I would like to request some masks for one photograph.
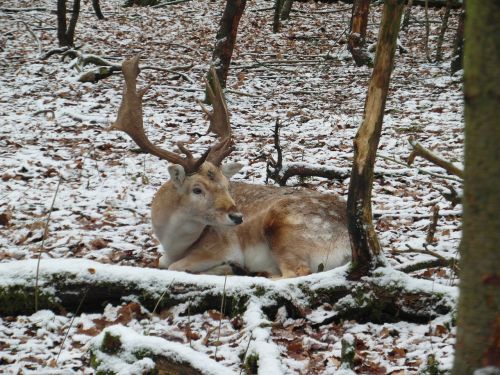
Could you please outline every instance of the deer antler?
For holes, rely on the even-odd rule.
[[[182,145],[178,145],[180,151],[186,155],[185,159],[178,154],[162,149],[151,143],[144,132],[143,120],[142,99],[148,88],[137,90],[137,77],[140,72],[139,65],[139,55],[132,58],[127,60],[122,63],[122,70],[125,81],[122,100],[118,112],[117,118],[111,129],[121,130],[129,135],[142,150],[147,152],[160,158],[182,166],[187,174],[195,173],[207,158],[211,150],[207,150],[199,159],[195,159],[189,151]]]
[[[229,113],[223,91],[214,66],[212,65],[210,69],[209,78],[210,79],[204,78],[208,98],[213,107],[213,111],[211,113],[199,100],[198,102],[202,109],[208,116],[210,123],[207,133],[213,132],[222,139],[231,138],[231,128],[229,118]]]

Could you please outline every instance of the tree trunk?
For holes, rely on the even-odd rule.
[[[463,68],[463,60],[464,40],[464,36],[466,15],[465,8],[463,8],[460,14],[460,16],[457,31],[455,36],[454,45],[453,57],[451,63],[451,73],[453,74]]]
[[[66,16],[67,16],[66,0],[57,0],[57,33],[59,46],[64,47],[74,47],[74,35],[77,22],[79,16],[80,8],[80,0],[74,0],[73,5],[72,15],[70,21],[69,26],[67,26]]]
[[[284,0],[275,0],[274,10],[273,25],[273,33],[275,33],[279,32],[281,28],[280,17],[283,6]]]
[[[410,21],[412,5],[413,5],[413,0],[408,0],[408,2],[405,9],[404,14],[403,20],[401,26],[401,30],[405,30],[408,28]]]
[[[354,60],[357,66],[367,65],[371,67],[372,63],[371,58],[366,49],[365,40],[368,21],[369,9],[371,0],[354,0],[351,21],[351,32],[348,41],[348,49],[351,53]]]
[[[66,0],[57,0],[57,33],[59,45],[61,47],[69,46],[67,39],[66,32],[67,28],[66,23]]]
[[[288,20],[290,17],[290,13],[292,8],[293,2],[293,0],[284,0],[284,1],[281,13],[281,20]]]
[[[453,375],[473,374],[477,369],[492,366],[497,367],[496,371],[487,373],[500,373],[500,255],[498,247],[500,242],[500,216],[498,212],[500,205],[498,190],[500,183],[500,130],[498,120],[500,116],[500,107],[498,103],[500,95],[500,2],[496,0],[468,0],[466,6],[467,15],[465,35],[466,43],[464,60],[465,112],[465,167],[463,209],[464,213],[463,226],[463,235],[460,250],[461,257],[460,292],[456,351]]]
[[[451,7],[453,0],[447,0],[447,2],[445,12],[443,18],[439,36],[437,44],[436,56],[435,60],[437,61],[441,61],[442,59],[442,46],[444,39],[445,34],[448,27],[448,22],[450,14],[451,8]]]
[[[214,65],[220,82],[222,87],[225,88],[229,68],[233,51],[236,41],[238,26],[246,5],[246,0],[227,0],[225,9],[222,16],[216,38],[215,46],[212,57],[212,62]],[[210,80],[210,73],[207,78]]]
[[[371,205],[371,197],[375,157],[381,133],[384,112],[391,72],[393,65],[397,39],[404,2],[396,0],[385,0],[378,39],[376,54],[372,76],[370,81],[365,105],[363,121],[354,140],[354,159],[348,195],[348,226],[352,250],[353,265],[349,276],[353,279],[358,279],[384,262],[381,252],[381,248],[374,228]]]
[[[92,0],[92,5],[97,18],[100,20],[104,20],[105,18],[101,10],[100,5],[100,0]]]

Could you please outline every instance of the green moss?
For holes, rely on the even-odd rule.
[[[132,353],[137,359],[138,360],[140,360],[146,358],[152,358],[154,357],[154,353],[149,349],[147,348],[140,348],[138,349]]]
[[[266,289],[262,286],[258,285],[254,285],[254,291],[255,289],[254,295],[258,297],[261,297],[265,295],[266,291]]]
[[[26,314],[31,311],[34,312],[35,310],[34,288],[28,288],[17,285],[16,286],[4,287],[0,287],[0,314],[5,315],[16,315],[21,313]],[[47,308],[52,309],[56,309],[59,305],[55,297],[41,289],[39,289],[38,300],[38,308],[43,309]]]
[[[248,300],[248,296],[235,296],[230,299],[230,305],[231,311],[230,309],[229,313],[232,319],[233,318],[239,315],[243,315],[246,310]]]
[[[257,374],[258,370],[258,364],[259,358],[258,354],[254,353],[247,356],[244,365],[244,369],[247,374]]]
[[[353,345],[349,342],[343,338],[341,340],[341,360],[342,364],[345,364],[349,366],[349,368],[353,368],[354,366],[355,349]]]
[[[91,352],[90,359],[90,363],[92,368],[97,369],[100,365],[102,363],[97,357],[95,353]]]
[[[121,343],[120,338],[119,336],[115,336],[108,332],[106,332],[103,339],[100,349],[103,352],[111,355],[115,354],[119,352],[121,348]]]

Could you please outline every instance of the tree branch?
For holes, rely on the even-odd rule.
[[[409,155],[407,163],[410,167],[414,161],[416,156],[420,156],[434,164],[444,169],[449,173],[459,177],[463,179],[464,174],[463,170],[456,166],[452,163],[439,156],[431,151],[427,149],[419,143],[412,137],[410,137],[409,142],[413,149],[412,153]]]

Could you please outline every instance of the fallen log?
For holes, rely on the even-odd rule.
[[[218,363],[205,354],[198,352],[187,346],[179,343],[168,341],[159,337],[141,335],[130,328],[120,325],[116,325],[107,328],[92,340],[89,345],[91,356],[91,364],[98,373],[114,374],[121,373],[151,373],[158,374],[211,375],[229,375],[235,373],[226,367]]]
[[[263,311],[272,320],[279,307],[286,306],[289,316],[306,318],[317,324],[345,319],[355,319],[361,322],[390,322],[403,320],[415,322],[426,322],[437,316],[447,314],[454,309],[457,296],[457,288],[437,284],[426,280],[414,279],[399,271],[389,268],[377,268],[372,275],[355,282],[346,280],[347,266],[303,277],[275,281],[261,277],[229,276],[224,290],[224,276],[197,275],[165,270],[103,264],[85,259],[42,259],[38,282],[38,305],[40,309],[49,309],[56,312],[75,311],[81,303],[81,312],[99,312],[108,304],[118,305],[125,301],[136,300],[151,312],[175,307],[185,314],[189,302],[191,314],[219,308],[223,292],[226,300],[224,314],[231,316],[241,314],[247,309],[249,301],[257,298]],[[30,314],[34,312],[36,270],[37,260],[24,260],[0,264],[0,316]],[[321,315],[314,311],[327,304],[333,308]],[[80,303],[84,294],[85,302]]]

